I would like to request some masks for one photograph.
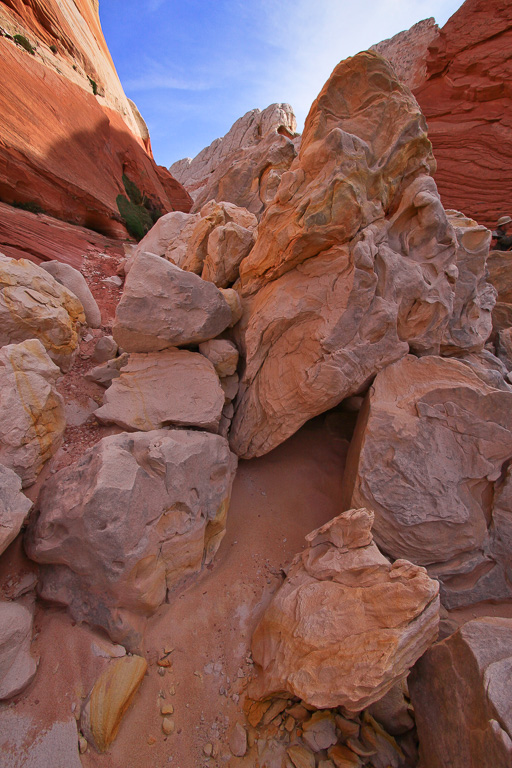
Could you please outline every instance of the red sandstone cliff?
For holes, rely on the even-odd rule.
[[[153,159],[147,129],[137,110],[125,96],[103,36],[99,19],[98,0],[0,0],[0,79],[10,87],[0,89],[0,200],[9,203],[30,203],[39,206],[51,215],[114,235],[124,236],[126,232],[121,222],[116,202],[117,195],[125,193],[121,177],[124,173],[164,212],[190,209],[190,196],[165,168],[156,165]],[[12,38],[20,34],[30,43],[34,52],[27,51]]]
[[[467,0],[449,20],[429,48],[426,80],[413,91],[428,121],[429,132],[438,166],[435,178],[445,207],[458,209],[488,226],[495,225],[497,217],[512,210],[512,3],[508,0]]]

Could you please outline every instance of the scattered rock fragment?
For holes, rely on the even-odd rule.
[[[229,746],[233,755],[237,757],[243,757],[247,751],[247,734],[246,730],[241,723],[237,722],[232,729],[229,736]]]
[[[287,749],[287,754],[295,768],[315,768],[315,757],[313,752],[308,748],[303,745],[293,745]]]
[[[82,731],[89,741],[100,752],[104,752],[115,739],[119,730],[123,718],[141,684],[147,669],[146,660],[139,656],[127,656],[110,662],[108,666],[95,683],[82,713],[81,724]]]
[[[118,352],[118,346],[112,336],[106,335],[99,338],[96,344],[92,357],[93,361],[97,363],[104,363],[114,358]]]
[[[239,356],[238,350],[234,344],[228,340],[215,339],[203,343],[199,345],[199,352],[203,355],[212,363],[219,378],[229,377],[235,374],[237,368]]]

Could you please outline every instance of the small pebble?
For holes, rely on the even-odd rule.
[[[208,757],[212,756],[213,751],[213,747],[212,743],[208,742],[203,747],[203,753]]]
[[[174,714],[174,708],[172,704],[170,703],[164,703],[162,702],[160,709],[162,715]]]
[[[80,754],[84,754],[87,750],[88,746],[88,742],[87,741],[81,734],[79,737],[79,750]]]
[[[149,737],[148,735],[147,741],[148,745],[152,746],[153,745],[156,743],[156,738],[150,735]]]
[[[160,676],[164,676],[166,672],[166,671],[164,667],[158,667],[158,673]]]
[[[167,735],[171,735],[174,731],[175,729],[175,725],[174,720],[173,720],[169,718],[165,717],[162,722],[162,728],[163,732]]]

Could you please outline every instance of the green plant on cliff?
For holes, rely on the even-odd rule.
[[[97,95],[98,91],[98,87],[96,82],[89,76],[87,76],[89,81],[94,95]]]
[[[117,196],[116,201],[119,212],[129,233],[136,239],[140,241],[162,214],[162,212],[151,199],[142,194],[136,184],[124,173],[122,179],[125,190],[128,198],[121,194]]]
[[[28,52],[33,55],[35,55],[35,50],[27,38],[20,34],[13,35],[13,40],[22,47]]]

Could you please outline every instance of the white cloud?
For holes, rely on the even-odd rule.
[[[146,58],[138,68],[139,74],[135,77],[127,79],[123,82],[123,86],[127,92],[134,92],[149,91],[158,89],[169,90],[188,91],[195,92],[208,90],[211,86],[209,81],[192,78],[175,76],[170,68],[161,62]]]

